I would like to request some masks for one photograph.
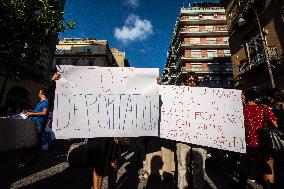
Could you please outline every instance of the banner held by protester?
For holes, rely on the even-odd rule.
[[[242,102],[241,101],[241,91],[237,90],[217,88],[191,87],[181,86],[166,86],[164,85],[159,88],[162,102],[161,111],[160,136],[163,138],[210,147],[226,150],[240,152],[246,152],[244,123]]]
[[[156,79],[159,73],[158,69],[144,68],[130,68],[82,66],[60,66],[59,71],[61,75],[61,79],[57,81],[55,94],[53,128],[56,138],[66,139],[67,138],[81,138],[104,137],[127,137],[150,136],[158,136],[159,102],[158,88],[156,83]]]

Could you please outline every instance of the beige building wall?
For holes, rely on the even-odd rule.
[[[125,65],[126,61],[126,59],[125,52],[122,52],[117,49],[118,48],[111,48],[111,51],[119,67],[124,67],[128,65]]]
[[[67,65],[90,66],[101,66],[105,67],[114,66],[118,66],[118,65],[109,47],[107,40],[100,40],[89,38],[85,39],[79,38],[70,38],[59,41],[58,45],[56,45],[56,49],[54,61],[54,65]]]

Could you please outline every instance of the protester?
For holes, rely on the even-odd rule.
[[[251,176],[261,182],[264,181],[263,184],[264,189],[269,189],[273,188],[274,184],[274,160],[272,154],[266,151],[263,151],[260,145],[259,134],[260,130],[264,127],[265,119],[265,112],[267,117],[275,127],[278,127],[276,118],[273,113],[269,107],[261,104],[256,104],[257,96],[256,90],[251,89],[247,91],[246,90],[245,95],[246,103],[243,110],[244,114],[245,134],[246,139],[247,153],[242,156],[241,163],[240,184],[240,188],[245,188],[246,182],[249,176]]]
[[[46,89],[42,88],[41,90],[40,88],[38,95],[40,99],[40,101],[35,108],[34,111],[25,111],[24,109],[23,113],[32,119],[36,124],[37,132],[38,136],[38,140],[36,145],[28,150],[23,162],[18,166],[21,167],[26,167],[31,165],[39,160],[40,155],[41,151],[42,139],[42,135],[46,125],[47,121],[49,102],[47,98],[47,94]]]
[[[272,111],[276,117],[278,121],[279,130],[280,129],[284,129],[284,94],[278,89],[272,89],[268,94],[268,99],[272,106]]]
[[[267,95],[268,99],[268,100],[270,103],[272,110],[272,111],[277,119],[278,129],[282,130],[283,133],[284,127],[284,95],[282,91],[281,93],[281,90],[275,88],[268,91]],[[284,179],[283,181],[284,175],[284,160],[283,156],[284,156],[283,152],[279,152],[281,153],[274,154],[274,158],[275,176],[275,188],[284,188]]]
[[[107,175],[110,177],[108,181],[109,188],[113,188],[115,186],[115,182],[112,177],[116,173],[118,168],[117,159],[117,153],[119,153],[118,145],[113,138],[93,138],[89,139],[86,145],[82,145],[81,149],[74,150],[73,152],[70,152],[70,159],[76,157],[72,159],[77,159],[77,157],[86,158],[86,163],[94,167],[93,174],[93,189],[101,189],[103,177]],[[54,73],[52,77],[53,82],[53,94],[55,91],[56,86],[55,81],[59,80],[61,77],[60,73]]]
[[[206,173],[205,168],[205,163],[207,151],[204,147],[197,147],[196,145],[192,145],[185,143],[181,142],[177,142],[176,146],[177,162],[177,172],[178,184],[178,188],[183,189],[188,188],[199,189],[203,188],[207,185],[210,185],[211,188],[216,188],[216,187]],[[198,87],[198,78],[194,72],[188,72],[183,79],[183,85],[191,87]],[[189,173],[188,168],[192,171]]]
[[[40,89],[38,95],[40,99],[40,101],[35,108],[33,112],[24,112],[27,116],[31,117],[36,123],[38,133],[41,134],[47,122],[48,111],[49,103],[48,99],[47,98],[46,89]]]

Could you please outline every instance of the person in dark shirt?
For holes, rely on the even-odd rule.
[[[280,129],[284,130],[284,94],[278,89],[272,89],[268,94],[268,99],[272,106],[272,111],[278,120],[278,124],[279,128]]]

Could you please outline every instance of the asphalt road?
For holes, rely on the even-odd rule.
[[[16,168],[14,173],[9,180],[12,184],[10,188],[14,189],[18,188],[29,189],[66,189],[64,188],[73,189],[91,189],[92,185],[92,174],[93,168],[90,166],[85,166],[76,168],[70,167],[66,161],[68,150],[71,144],[79,141],[57,140],[50,148],[47,152],[43,152],[39,162],[28,168]],[[116,189],[136,189],[134,188],[142,189],[157,189],[161,188],[166,189],[176,189],[175,185],[172,180],[168,180],[165,182],[161,182],[162,177],[153,177],[148,179],[148,183],[144,180],[139,180],[138,173],[141,168],[141,164],[138,157],[135,152],[136,148],[130,148],[122,152],[120,167],[117,174],[110,179],[116,180]],[[224,169],[218,164],[223,163],[221,158],[219,162],[213,161],[209,162],[207,168],[207,173],[218,189],[237,189],[236,180],[230,179]],[[108,183],[110,178],[106,177],[103,180],[103,189],[109,188]],[[261,187],[255,183],[250,183],[247,188],[261,189]]]

